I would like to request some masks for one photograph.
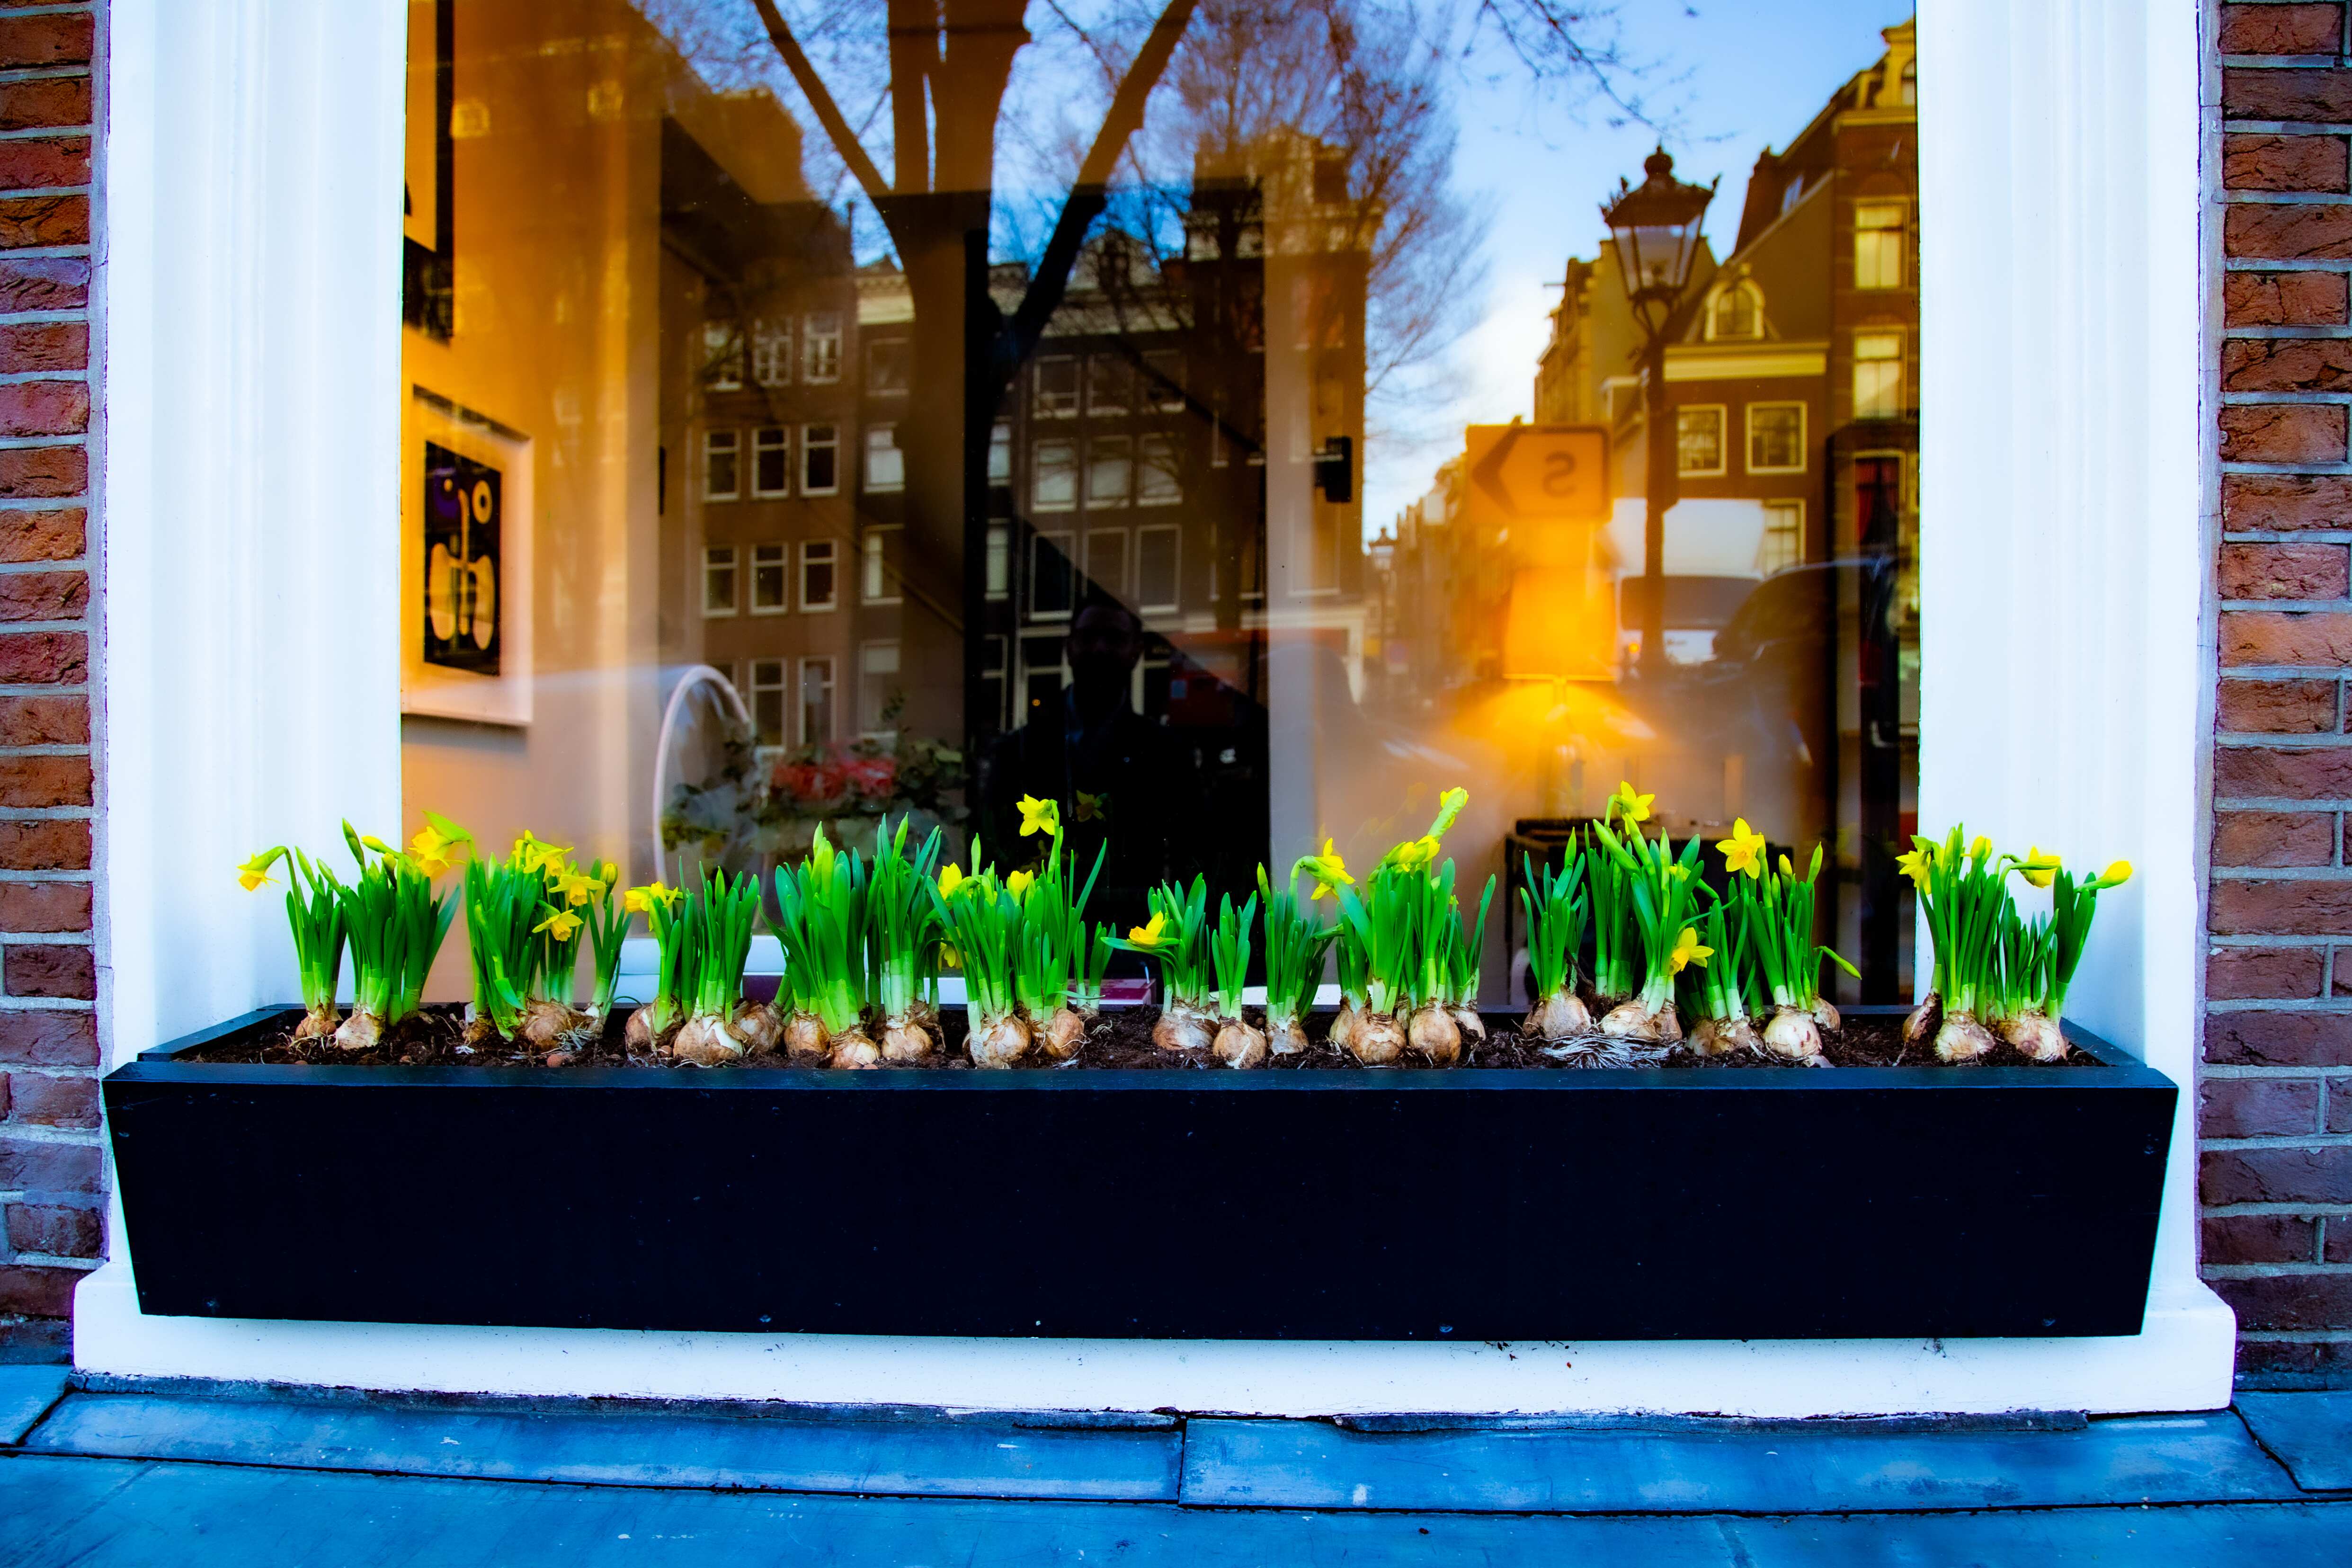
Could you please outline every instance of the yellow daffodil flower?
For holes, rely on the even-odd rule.
[[[1916,887],[1927,887],[1929,856],[1924,848],[1915,847],[1896,858],[1898,872],[1914,882]]]
[[[1690,963],[1696,963],[1703,967],[1713,955],[1714,950],[1700,943],[1695,928],[1685,928],[1678,937],[1669,958],[1670,973],[1678,973]]]
[[[1156,947],[1162,942],[1165,917],[1160,912],[1154,912],[1146,925],[1130,928],[1129,941],[1139,947]]]
[[[1423,868],[1433,864],[1441,852],[1441,846],[1437,837],[1426,835],[1416,839],[1404,841],[1393,847],[1383,858],[1383,865],[1412,870]]]
[[[534,932],[547,932],[558,942],[569,942],[578,931],[583,922],[582,917],[569,911],[549,906],[541,906],[547,909],[546,916],[533,929]]]
[[[558,846],[540,840],[529,830],[525,830],[516,841],[513,851],[519,866],[525,872],[542,872],[570,852],[570,847]]]
[[[2105,889],[2118,886],[2128,880],[2134,873],[2134,868],[2128,860],[2117,859],[2110,864],[2102,873],[2093,885],[2096,889]]]
[[[651,915],[656,903],[673,908],[682,895],[680,891],[656,882],[628,890],[624,894],[623,907],[625,913]]]
[[[1057,837],[1060,829],[1057,802],[1024,795],[1017,803],[1022,817],[1020,833],[1024,837],[1042,831],[1049,837]]]
[[[586,905],[594,892],[604,885],[597,879],[571,869],[562,872],[556,878],[556,889],[569,907],[575,908]]]
[[[1321,855],[1303,856],[1292,868],[1293,877],[1303,869],[1315,883],[1310,894],[1310,902],[1319,900],[1342,886],[1352,886],[1355,880],[1345,866],[1344,858],[1336,849],[1335,841],[1327,836]]]
[[[942,897],[952,895],[966,879],[964,874],[958,864],[950,862],[944,867],[940,874],[938,883],[940,892]]]
[[[1084,791],[1076,791],[1075,800],[1075,820],[1081,823],[1097,820],[1107,821],[1110,813],[1109,796],[1108,792],[1095,794]]]
[[[253,891],[274,880],[267,874],[288,853],[282,846],[254,854],[236,868],[240,886],[247,891]]]
[[[961,968],[960,952],[951,944],[942,944],[940,951],[942,963],[949,968]]]
[[[1751,832],[1743,816],[1737,819],[1732,837],[1717,843],[1716,847],[1724,855],[1727,872],[1732,874],[1744,872],[1752,879],[1760,879],[1763,870],[1762,857],[1768,843],[1762,834]]]
[[[1006,890],[1017,900],[1022,900],[1035,880],[1033,873],[1026,870],[1015,870],[1005,880]]]
[[[448,869],[457,844],[434,826],[428,826],[415,836],[410,849],[411,856],[420,871],[428,878],[439,877]]]
[[[2036,888],[2045,889],[2051,886],[2056,872],[2063,868],[2061,858],[2053,854],[2046,855],[2034,846],[2030,847],[2028,857],[2019,863],[2018,869],[2026,883]]]
[[[1638,794],[1628,781],[1621,781],[1618,790],[1608,801],[1604,809],[1604,819],[1611,815],[1619,816],[1629,825],[1643,823],[1649,819],[1655,794]]]

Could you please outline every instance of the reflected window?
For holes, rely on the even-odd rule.
[[[866,432],[865,489],[872,493],[902,490],[905,479],[903,455],[898,444],[896,425],[868,426]]]
[[[1012,478],[1012,429],[1009,424],[1000,422],[992,425],[987,458],[986,479],[990,485],[1009,485]]]
[[[837,605],[837,544],[830,539],[804,542],[801,547],[801,581],[799,594],[799,607],[803,611],[831,611]]]
[[[987,529],[984,546],[983,591],[986,597],[992,600],[1004,599],[1010,593],[1010,527],[1000,522],[990,524]]]
[[[1678,473],[1686,476],[1719,475],[1726,470],[1724,446],[1725,407],[1717,405],[1678,408],[1676,412],[1677,429],[1676,465]]]
[[[737,611],[738,551],[732,546],[709,546],[703,552],[703,579],[702,607],[705,617],[732,616]]]
[[[813,424],[802,426],[802,490],[804,495],[816,496],[835,494],[838,489],[838,427],[829,424]]]
[[[1076,503],[1077,448],[1074,441],[1056,440],[1037,442],[1033,449],[1032,478],[1032,508],[1037,511],[1072,510]]]
[[[840,379],[843,344],[841,317],[836,311],[813,312],[804,318],[803,328],[803,380],[812,384],[827,384],[836,382]]]
[[[1074,597],[1072,554],[1076,535],[1069,531],[1042,531],[1033,536],[1031,555],[1030,613],[1034,619],[1067,617],[1072,612]]]
[[[1142,437],[1138,448],[1140,456],[1139,504],[1145,506],[1176,505],[1182,500],[1175,438],[1165,434]]]
[[[1171,612],[1179,608],[1179,529],[1170,525],[1142,527],[1136,531],[1135,604],[1139,610],[1149,612]]]
[[[1140,406],[1147,410],[1166,413],[1181,412],[1185,405],[1181,353],[1172,351],[1155,351],[1145,353]]]
[[[799,721],[798,743],[804,745],[820,743],[835,739],[835,660],[830,657],[803,658],[799,662]]]
[[[782,427],[765,427],[754,431],[752,445],[752,495],[761,498],[779,498],[788,494],[790,466],[789,433]]]
[[[1124,506],[1129,501],[1133,479],[1132,443],[1126,437],[1096,437],[1089,442],[1087,497],[1089,506]]]
[[[1858,419],[1887,419],[1899,417],[1903,410],[1903,337],[1898,333],[1858,333],[1853,340],[1853,416]]]
[[[758,743],[764,746],[780,746],[786,742],[787,687],[785,678],[786,661],[782,659],[756,659],[750,662],[749,706]]]
[[[1742,282],[1727,287],[1715,300],[1709,326],[1709,335],[1715,339],[1732,340],[1754,339],[1762,336],[1762,315],[1760,295],[1752,284]]]
[[[1764,576],[1801,563],[1804,557],[1804,502],[1801,500],[1775,500],[1763,502],[1764,525],[1759,544],[1757,569]]]
[[[866,738],[886,741],[895,738],[887,720],[896,691],[899,668],[899,644],[895,641],[864,643],[859,650],[858,728]]]
[[[904,530],[896,524],[869,527],[862,538],[861,601],[870,605],[900,603],[900,544]]]
[[[1854,256],[1854,287],[1863,289],[1901,289],[1905,284],[1906,211],[1902,204],[1862,203],[1855,207]]]
[[[782,543],[754,545],[751,559],[751,613],[756,614],[782,614],[787,608],[788,546]]]
[[[1124,415],[1129,410],[1131,377],[1129,364],[1122,355],[1098,353],[1087,358],[1087,412],[1095,416]]]
[[[909,342],[902,337],[870,341],[866,345],[866,392],[877,395],[904,395],[909,388]]]
[[[1801,403],[1748,404],[1748,469],[1753,473],[1794,473],[1805,468],[1805,406]]]
[[[711,501],[726,501],[737,500],[740,492],[740,434],[733,430],[717,430],[706,433],[704,447],[704,500]]]
[[[788,385],[791,376],[792,331],[789,319],[771,317],[754,320],[751,342],[752,379],[764,388]]]
[[[710,321],[703,327],[704,363],[703,383],[710,392],[729,392],[740,390],[743,384],[744,359],[742,337],[736,325],[730,322]]]
[[[1038,359],[1034,373],[1033,413],[1039,418],[1073,417],[1078,412],[1079,394],[1078,384],[1079,362],[1071,356],[1055,356]]]
[[[1128,531],[1124,529],[1095,529],[1088,531],[1087,537],[1085,571],[1090,584],[1123,600],[1127,597]]]

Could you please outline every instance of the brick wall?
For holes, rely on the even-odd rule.
[[[97,21],[91,6],[0,1],[0,1361],[63,1355],[73,1284],[104,1250],[103,1164],[100,1142],[92,906],[91,647],[94,620],[89,495],[93,72]]]
[[[2352,1383],[2352,709],[2345,685],[2352,670],[2352,61],[2343,4],[2235,0],[2218,7],[2222,84],[2222,338],[2219,352],[2221,531],[2214,570],[2220,607],[2206,1024],[2200,1097],[2202,1269],[2240,1314],[2242,1382],[2272,1385]]]

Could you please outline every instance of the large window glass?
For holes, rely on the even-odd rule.
[[[430,475],[488,486],[501,522],[458,534],[488,627],[454,655],[422,603],[406,616],[405,794],[499,838],[524,829],[620,862],[632,880],[803,853],[819,824],[853,845],[903,811],[1017,861],[1022,795],[1061,799],[1082,855],[1108,841],[1101,913],[1139,917],[1147,884],[1199,871],[1237,898],[1328,837],[1352,861],[1376,858],[1458,784],[1473,803],[1447,842],[1468,881],[1504,880],[1486,961],[1498,998],[1520,963],[1510,885],[1631,781],[1677,838],[1750,823],[1778,851],[1827,847],[1821,934],[1862,970],[1843,998],[1908,996],[1912,907],[1892,859],[1913,824],[1916,760],[1919,342],[1915,35],[1903,0],[1766,0],[1738,7],[1389,0],[947,0],[914,6],[753,0],[411,0],[412,102],[443,105],[408,136],[411,223],[404,338],[404,529],[422,563]],[[1630,187],[1695,203],[1685,227],[1613,234],[1602,213]]]

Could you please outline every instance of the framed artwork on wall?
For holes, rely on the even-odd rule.
[[[403,710],[411,713],[521,726],[530,720],[530,553],[532,524],[532,441],[524,434],[422,387],[414,387],[406,407],[403,513]]]

